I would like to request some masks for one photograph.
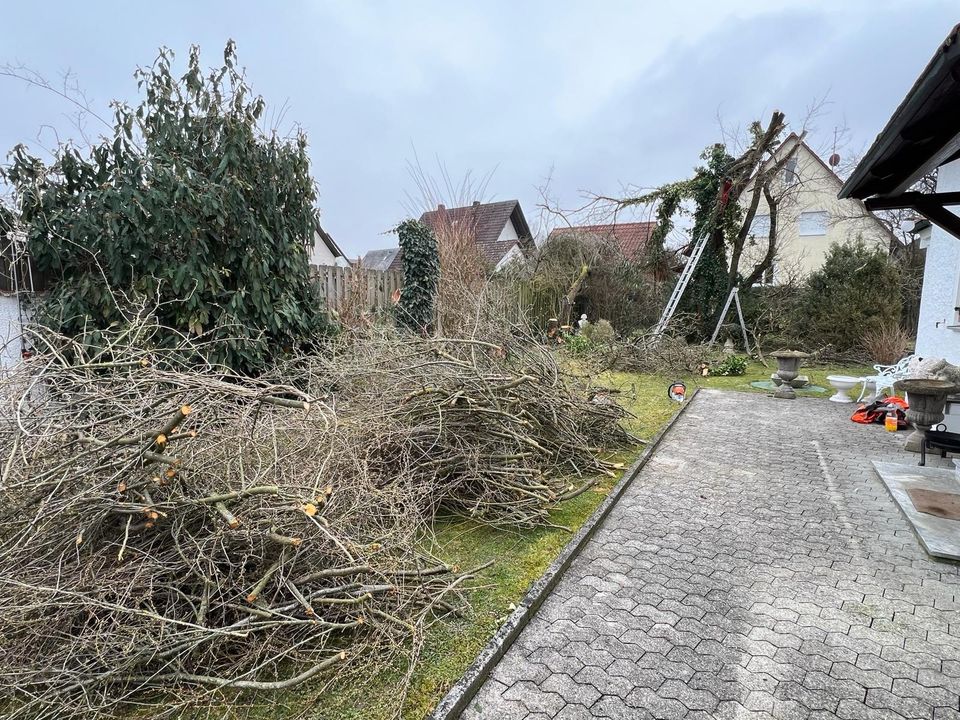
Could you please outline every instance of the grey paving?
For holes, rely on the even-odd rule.
[[[462,717],[527,720],[586,718],[832,718],[960,720],[960,565],[928,557],[872,468],[871,460],[916,462],[899,451],[904,436],[849,422],[852,406],[813,400],[781,401],[759,395],[702,391],[486,682]]]

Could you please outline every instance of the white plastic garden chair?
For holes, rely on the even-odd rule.
[[[862,389],[857,401],[860,402],[866,394],[868,386],[872,384],[875,389],[875,398],[888,389],[892,391],[896,382],[908,376],[911,364],[917,359],[915,355],[908,355],[892,365],[873,365],[878,374],[862,377]]]

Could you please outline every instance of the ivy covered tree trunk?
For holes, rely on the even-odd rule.
[[[98,329],[125,321],[131,305],[149,304],[160,325],[170,330],[160,340],[174,343],[185,334],[194,338],[206,361],[224,364],[239,372],[256,373],[276,360],[278,355],[311,340],[324,326],[322,302],[309,279],[309,253],[315,226],[315,191],[302,132],[286,139],[258,129],[266,104],[246,85],[231,41],[225,49],[223,66],[204,75],[196,46],[190,50],[186,73],[178,79],[171,70],[172,52],[163,49],[152,67],[136,71],[136,77],[145,97],[137,108],[116,104],[113,135],[86,150],[62,145],[49,168],[18,145],[5,175],[13,187],[20,216],[28,231],[28,247],[38,268],[56,278],[55,288],[40,310],[38,319],[66,333],[95,343]]]
[[[431,228],[416,220],[409,220],[400,224],[397,229],[402,261],[403,285],[397,310],[397,320],[400,325],[416,332],[426,333],[433,324],[435,299],[439,280],[440,266],[437,242]]]

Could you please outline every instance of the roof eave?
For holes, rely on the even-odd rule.
[[[930,137],[909,138],[908,130],[917,127],[919,120],[930,115],[927,105],[946,83],[952,83],[954,93],[960,93],[960,66],[957,36],[960,29],[958,24],[952,30],[918,78],[865,155],[840,190],[838,197],[865,199],[873,195],[894,195],[904,192],[922,177],[960,151],[960,132],[949,137],[934,140]],[[927,156],[903,176],[900,169],[884,170],[882,164],[895,158],[897,145],[912,146],[917,152]],[[897,183],[894,187],[877,188],[878,183],[892,179]],[[924,142],[934,147],[924,148]]]

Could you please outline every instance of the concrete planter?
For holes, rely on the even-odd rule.
[[[780,350],[770,354],[777,360],[778,368],[774,381],[778,387],[773,397],[785,399],[796,399],[793,382],[798,378],[801,362],[810,356],[806,353],[794,350]]]
[[[911,452],[920,452],[926,431],[944,419],[944,411],[947,395],[954,393],[958,390],[956,385],[946,380],[930,379],[905,379],[895,385],[906,393],[909,407],[906,413],[907,419],[916,429],[905,441],[904,449]]]

